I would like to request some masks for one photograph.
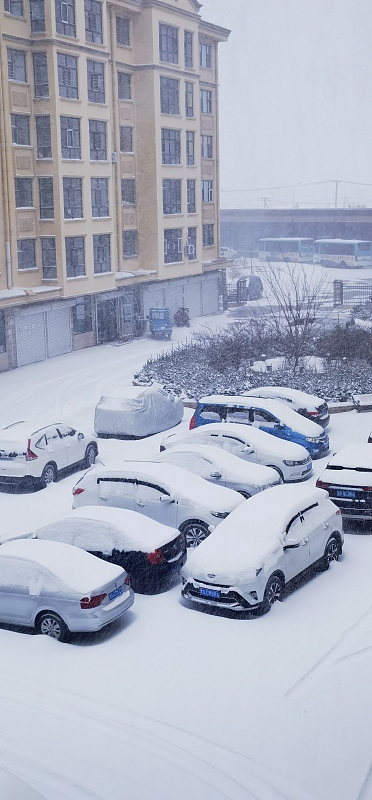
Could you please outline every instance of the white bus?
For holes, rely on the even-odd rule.
[[[372,248],[371,241],[364,240],[330,239],[321,239],[314,242],[314,264],[320,264],[326,267],[357,268],[372,267]]]
[[[280,237],[276,238],[264,238],[259,240],[259,258],[264,261],[275,261],[302,262],[313,263],[313,253],[314,251],[312,238],[294,237]]]

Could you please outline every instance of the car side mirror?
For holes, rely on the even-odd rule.
[[[218,479],[221,478],[221,473],[217,471],[210,473],[210,477]]]
[[[78,434],[78,439],[80,440],[84,439],[84,434],[80,432]]]
[[[175,502],[175,499],[167,495],[161,495],[160,498],[160,502],[170,504]]]
[[[285,551],[290,549],[294,549],[300,547],[300,542],[293,539],[285,539],[286,542],[283,546],[283,550]]]

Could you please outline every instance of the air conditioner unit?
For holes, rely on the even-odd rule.
[[[111,157],[112,164],[113,163],[117,163],[118,159],[117,153],[116,152],[112,152]]]
[[[186,257],[187,256],[191,256],[195,254],[195,249],[194,245],[185,245],[184,252]]]

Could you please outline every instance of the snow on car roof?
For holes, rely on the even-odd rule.
[[[372,445],[367,443],[353,443],[342,448],[332,457],[328,463],[327,468],[332,468],[333,465],[339,465],[351,469],[359,468],[372,469]]]
[[[275,554],[282,545],[282,538],[290,521],[299,511],[328,498],[328,493],[322,489],[301,485],[282,485],[270,488],[267,492],[257,494],[247,500],[218,525],[215,531],[196,548],[188,558],[187,569],[195,578],[200,574],[212,573],[217,576],[226,575],[239,577],[248,573],[253,573],[262,566],[264,561],[271,553]]]
[[[193,429],[186,434],[181,432],[168,434],[163,441],[169,443],[185,441],[192,443],[206,433],[210,435],[220,433],[227,435],[234,436],[249,444],[270,452],[282,458],[297,460],[302,460],[308,456],[308,452],[303,446],[280,438],[252,426],[240,423],[232,423],[209,423]]]
[[[179,530],[167,526],[148,517],[130,510],[111,507],[83,506],[72,511],[65,516],[33,532],[38,539],[59,541],[74,545],[83,549],[95,552],[111,553],[115,549],[122,551],[134,551],[151,552],[175,539],[179,534]]]
[[[259,483],[266,484],[278,479],[278,473],[272,468],[246,461],[223,449],[214,446],[201,444],[179,444],[163,452],[157,459],[166,462],[168,457],[173,453],[186,454],[198,454],[208,459],[221,468],[229,472],[229,475],[235,475],[239,479],[248,481],[252,483]]]
[[[315,436],[323,434],[323,429],[317,423],[300,416],[292,409],[283,404],[281,401],[257,398],[261,402],[252,404],[257,407],[272,413],[276,417],[294,430],[309,436]],[[199,403],[233,406],[247,406],[247,396],[242,396],[213,395],[211,396],[205,396],[200,398]]]
[[[236,491],[227,488],[216,486],[200,477],[186,470],[167,463],[139,461],[124,461],[117,463],[112,463],[106,466],[96,466],[87,472],[85,477],[116,477],[129,476],[141,480],[161,484],[161,488],[165,489],[176,496],[184,497],[194,503],[209,507],[212,511],[221,510],[232,511],[243,499]]]
[[[5,543],[0,546],[0,558],[10,556],[32,562],[48,570],[63,584],[74,592],[84,594],[94,591],[122,576],[123,572],[121,567],[101,560],[83,550],[61,542],[42,541],[35,539],[20,539]]]
[[[22,420],[11,424],[0,430],[0,441],[13,442],[21,442],[24,444],[30,436],[49,427],[55,427],[59,425],[67,425],[75,430],[74,426],[70,426],[68,422],[56,421]]]
[[[319,405],[325,402],[322,398],[299,390],[288,387],[278,386],[263,386],[257,387],[246,392],[244,396],[259,396],[260,391],[271,392],[282,396],[285,398],[287,397],[297,401],[309,404]]]

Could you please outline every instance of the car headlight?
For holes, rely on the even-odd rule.
[[[299,462],[291,460],[284,460],[283,463],[287,466],[292,467],[297,466]]]
[[[306,437],[306,441],[309,442],[317,444],[321,443],[319,442],[321,441],[319,437]]]
[[[223,519],[227,517],[229,513],[230,512],[211,512],[211,514],[215,517]]]

